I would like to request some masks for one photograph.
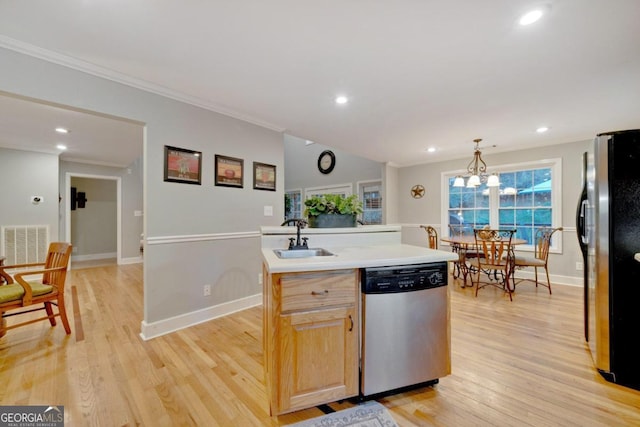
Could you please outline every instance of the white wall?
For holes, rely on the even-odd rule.
[[[36,153],[25,151],[0,148],[0,226],[31,225],[49,225],[49,241],[57,241],[59,237],[58,228],[58,220],[59,192],[56,178],[58,174],[58,155]],[[39,196],[43,198],[42,203],[36,204],[31,203],[31,196]]]
[[[283,216],[284,172],[282,133],[266,128],[62,66],[0,47],[0,61],[3,65],[0,89],[7,92],[145,123],[144,164],[144,213],[146,243],[144,258],[144,327],[162,325],[147,336],[166,331],[176,319],[190,321],[209,308],[243,298],[258,295],[251,302],[260,303],[261,287],[258,282],[261,264],[259,230],[260,225],[278,225]],[[164,145],[176,146],[203,152],[202,186],[163,182]],[[221,154],[244,159],[244,189],[214,186],[214,154]],[[277,192],[252,190],[252,161],[277,165]],[[212,295],[204,298],[202,289],[205,284],[213,285]],[[264,217],[264,206],[273,206],[274,216]]]

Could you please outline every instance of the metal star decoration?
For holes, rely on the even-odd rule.
[[[425,188],[421,185],[414,185],[411,189],[411,193],[412,197],[418,199],[423,197],[425,192]]]

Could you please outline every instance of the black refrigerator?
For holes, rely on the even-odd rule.
[[[584,258],[585,282],[585,336],[592,354],[595,366],[606,380],[640,390],[640,130],[628,130],[599,134],[594,140],[593,151],[584,154],[583,189],[576,214],[578,238]]]

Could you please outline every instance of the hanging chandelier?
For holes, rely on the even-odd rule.
[[[464,181],[465,177],[461,175],[456,176],[452,187],[461,187],[474,188],[486,182],[487,187],[497,187],[500,185],[498,177],[496,173],[489,175],[486,170],[487,167],[481,156],[481,152],[479,148],[479,143],[483,140],[479,138],[474,140],[475,145],[473,158],[467,167],[467,182]]]

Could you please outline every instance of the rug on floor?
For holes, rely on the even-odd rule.
[[[398,427],[398,425],[383,405],[375,401],[370,401],[354,407],[332,413],[304,421],[289,425],[288,427]]]

